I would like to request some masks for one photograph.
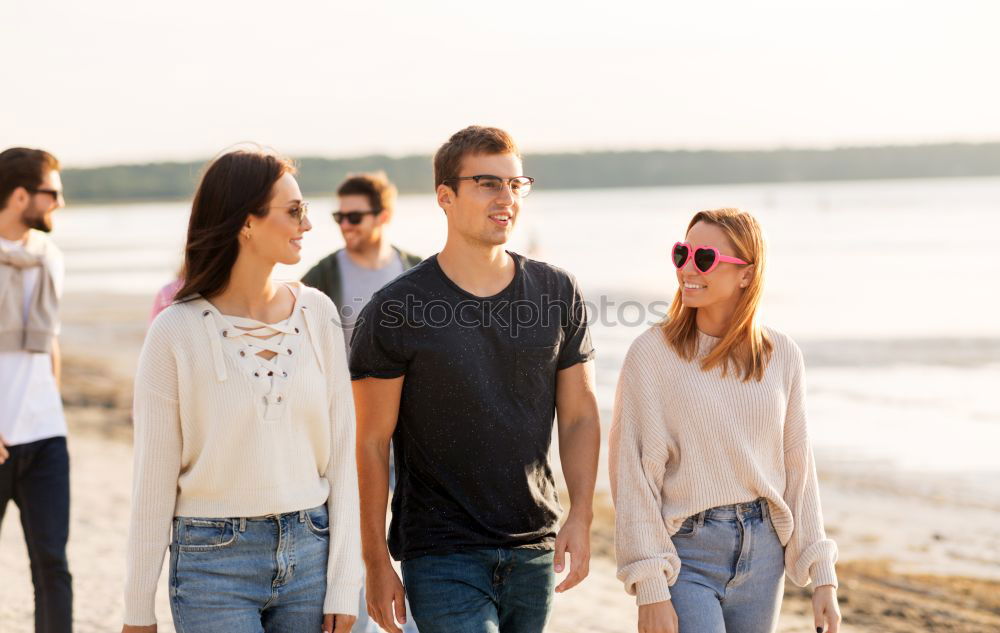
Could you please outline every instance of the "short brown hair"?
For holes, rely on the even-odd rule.
[[[39,187],[48,172],[60,169],[59,161],[51,154],[42,150],[16,147],[5,150],[0,155],[0,209],[4,208],[14,190],[21,186],[30,191]]]
[[[337,191],[337,196],[354,195],[363,195],[367,197],[372,211],[392,211],[395,205],[397,190],[383,171],[349,174],[347,178],[340,186]]]
[[[472,125],[453,134],[449,140],[439,148],[434,157],[434,166],[435,188],[451,179],[458,177],[465,156],[483,154],[512,154],[521,159],[520,151],[511,136],[505,131],[498,128]]]

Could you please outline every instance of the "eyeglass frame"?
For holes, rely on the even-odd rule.
[[[275,208],[279,208],[286,209],[292,217],[298,221],[300,227],[308,217],[310,202],[302,200],[304,201],[294,202],[287,206],[276,205],[267,207],[268,210]],[[292,212],[291,204],[297,204],[301,210],[301,214],[297,219]]]
[[[488,178],[493,179],[500,182],[511,191],[512,195],[522,198],[527,197],[530,193],[536,179],[526,176],[520,176],[509,178],[504,178],[490,174],[477,174],[479,175],[460,177],[452,177],[443,179],[441,183],[445,183],[452,181],[473,180],[478,186],[481,179]],[[528,192],[524,194],[516,193],[511,186],[514,181],[519,179],[527,179],[528,183]]]

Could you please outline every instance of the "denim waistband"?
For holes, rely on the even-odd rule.
[[[225,522],[230,521],[239,526],[240,532],[244,531],[247,522],[264,521],[276,521],[285,518],[294,519],[301,523],[305,521],[307,513],[320,509],[326,509],[326,505],[322,504],[315,507],[306,509],[281,513],[248,517],[221,517],[215,518],[199,517],[177,516],[175,520],[188,524],[194,521],[202,522],[207,521]]]
[[[766,499],[760,498],[754,501],[715,507],[701,512],[694,516],[700,524],[706,519],[735,521],[739,518],[768,518],[768,505]]]

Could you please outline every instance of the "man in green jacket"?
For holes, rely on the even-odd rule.
[[[301,278],[306,285],[317,288],[329,296],[338,308],[348,347],[356,318],[375,292],[398,275],[420,262],[421,258],[390,244],[385,236],[385,230],[393,215],[397,193],[396,189],[383,172],[351,174],[337,190],[339,209],[332,214],[343,236],[346,246],[321,260]]]

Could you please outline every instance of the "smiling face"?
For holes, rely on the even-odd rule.
[[[681,298],[684,306],[691,308],[705,308],[718,305],[735,305],[744,290],[752,280],[752,266],[721,262],[709,273],[701,273],[692,258],[681,268],[676,270],[677,280],[681,290]],[[703,246],[716,248],[723,256],[737,257],[735,248],[721,227],[715,224],[699,221],[689,231],[685,239],[694,249]]]
[[[519,214],[521,198],[512,194],[509,186],[503,186],[498,193],[485,193],[474,180],[459,180],[440,185],[438,189],[438,202],[447,215],[449,229],[470,242],[492,247],[502,245],[508,241]],[[466,177],[481,175],[491,175],[506,179],[523,176],[521,160],[513,154],[482,154],[468,155],[463,158],[459,176]]]
[[[341,213],[360,212],[364,213],[359,224],[351,224],[347,217],[343,218],[339,225],[347,250],[353,252],[363,251],[370,247],[378,244],[382,237],[384,225],[389,220],[389,214],[384,211],[378,214],[369,213],[375,210],[368,196],[360,194],[349,194],[338,197],[338,209]]]
[[[247,216],[247,227],[242,232],[241,244],[248,252],[269,262],[291,265],[299,262],[302,236],[313,227],[307,217],[303,215],[301,223],[298,218],[302,211],[303,198],[297,182],[292,175],[285,173],[273,186],[267,215],[263,217]]]

